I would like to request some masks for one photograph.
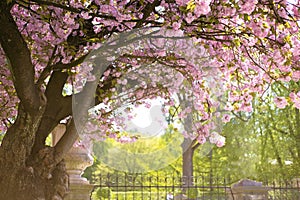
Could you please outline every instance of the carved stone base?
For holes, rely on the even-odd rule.
[[[93,162],[93,158],[90,156],[89,151],[83,148],[79,147],[73,147],[70,151],[65,157],[66,166],[67,172],[69,175],[69,179],[70,183],[69,190],[67,196],[64,200],[90,200],[90,197],[93,187],[86,178],[82,177],[81,176],[81,175],[86,167],[90,166]]]
[[[90,184],[89,184],[71,183],[70,186],[69,191],[67,195],[64,199],[65,200],[90,200],[90,196],[94,186]]]
[[[64,159],[66,167],[67,174],[69,175],[69,190],[64,200],[90,200],[91,193],[94,186],[90,184],[88,180],[81,176],[84,170],[89,166],[93,165],[93,159],[89,151],[83,147],[72,147],[69,152],[65,155]],[[59,124],[52,133],[53,135],[53,140],[52,142],[54,146],[59,140],[62,136],[65,130],[65,125]]]

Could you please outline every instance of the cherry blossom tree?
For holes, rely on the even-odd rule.
[[[129,1],[117,0],[113,1],[89,0],[8,0],[0,2],[0,74],[1,110],[0,132],[5,134],[0,149],[0,199],[62,199],[68,187],[63,158],[78,138],[72,107],[72,95],[66,91],[70,88],[76,96],[85,95],[87,84],[97,82],[94,104],[113,102],[116,106],[120,104],[120,99],[136,104],[143,103],[144,99],[162,96],[172,105],[169,95],[177,90],[186,90],[186,98],[192,98],[193,104],[179,112],[179,116],[185,118],[195,110],[201,118],[194,122],[191,130],[184,135],[203,144],[210,135],[210,131],[202,126],[209,121],[219,105],[218,98],[212,97],[211,89],[204,77],[205,71],[199,62],[183,59],[180,55],[166,51],[152,45],[118,55],[107,67],[100,78],[95,76],[95,68],[83,62],[90,53],[118,33],[123,33],[145,27],[152,27],[183,32],[184,36],[191,37],[194,46],[203,46],[210,57],[214,72],[218,72],[215,80],[222,94],[226,97],[224,109],[232,113],[252,111],[251,103],[254,95],[264,96],[272,83],[298,82],[300,77],[299,65],[300,46],[298,26],[300,5],[298,1],[274,0],[237,1],[229,0],[162,0]],[[165,73],[163,77],[171,73],[170,69],[177,72],[178,80],[185,79],[177,85],[164,83],[162,79],[154,80],[153,84],[143,83],[123,99],[116,95],[118,85],[126,86],[129,82],[121,76],[142,63],[159,63],[160,71]],[[113,124],[121,124],[123,120],[112,122],[111,111],[103,110],[96,117],[103,131],[101,137],[113,137],[121,141],[134,139],[116,134]],[[45,140],[62,119],[68,122],[65,134],[54,147],[46,147]],[[299,91],[291,91],[288,97],[275,97],[275,103],[280,107],[291,104],[298,108],[300,103]],[[184,53],[196,57],[196,53],[192,50]],[[210,139],[219,146],[223,140]],[[94,123],[87,123],[92,131]],[[131,77],[138,81],[142,77]],[[147,70],[139,73],[147,74]],[[187,87],[193,92],[187,92]],[[81,111],[89,108],[90,104]],[[222,118],[227,121],[225,114]]]

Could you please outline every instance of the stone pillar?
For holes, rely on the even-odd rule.
[[[66,129],[66,126],[63,124],[58,124],[54,129],[52,132],[52,146],[55,146],[60,139],[63,135]]]
[[[232,186],[230,190],[227,190],[228,199],[231,200],[268,200],[268,191],[271,189],[268,187],[263,186],[261,182],[258,182],[247,179],[244,179],[240,181]]]
[[[67,172],[69,176],[69,190],[67,196],[63,200],[90,200],[90,197],[93,187],[86,178],[80,177],[85,169],[93,164],[93,159],[90,154],[89,150],[82,147],[72,147],[68,153],[64,157]],[[62,136],[65,131],[65,125],[60,124],[52,131],[52,144],[55,145],[59,140]]]
[[[90,200],[90,197],[93,187],[86,178],[81,177],[82,174],[85,169],[89,166],[93,164],[93,159],[89,153],[89,151],[81,147],[72,147],[72,148],[69,153],[65,156],[65,160],[67,172],[69,175],[70,186],[69,191],[65,200]]]

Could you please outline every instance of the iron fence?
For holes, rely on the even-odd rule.
[[[103,174],[99,175],[95,183],[95,187],[91,197],[92,200],[167,200],[176,199],[205,200],[226,200],[235,198],[232,191],[232,185],[238,181],[227,178],[212,177],[207,174],[191,177],[190,178],[171,175],[161,176],[163,175],[119,174]],[[264,186],[269,187],[268,198],[270,200],[300,200],[300,182],[296,181],[273,181],[271,182],[263,181]]]
[[[300,200],[300,179],[295,179],[291,180],[278,180],[270,182],[266,181],[265,180],[265,185],[269,187],[270,189],[268,193],[269,196],[268,197],[269,200]]]

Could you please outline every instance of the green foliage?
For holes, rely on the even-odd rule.
[[[287,90],[295,90],[299,87],[298,83],[291,83],[287,85],[273,85],[263,98],[254,95],[253,106],[253,110],[252,114],[236,113],[236,117],[224,126],[222,135],[226,135],[226,144],[223,148],[218,148],[208,143],[200,146],[194,153],[194,175],[205,172],[208,177],[221,177],[222,181],[230,175],[231,184],[243,178],[248,178],[260,181],[269,180],[273,180],[279,178],[290,179],[299,176],[300,152],[300,115],[299,110],[292,106],[288,106],[283,109],[277,108],[273,102],[274,93],[278,96],[287,96]],[[170,125],[163,136],[151,141],[144,141],[134,144],[120,145],[125,149],[133,154],[137,153],[154,151],[161,148],[175,138],[179,137],[180,134],[174,126]],[[182,167],[181,159],[177,159],[164,169],[148,173],[162,177],[169,175],[181,175]],[[103,156],[107,153],[106,148],[102,147],[96,145],[97,151],[102,153],[96,156]],[[95,169],[99,171],[108,171],[109,167],[104,167],[101,161]],[[181,151],[180,144],[180,140],[178,140],[177,148],[172,151],[176,152]],[[133,163],[137,166],[144,167],[142,163]],[[116,145],[112,142],[105,145]],[[171,155],[164,155],[167,157]]]
[[[51,146],[52,144],[52,134],[48,134],[50,135],[46,138],[46,140],[45,144],[48,146]]]
[[[288,106],[283,109],[279,109],[274,105],[272,95],[283,96],[287,96],[288,90],[292,91],[300,87],[295,82],[288,85],[272,85],[272,88],[267,92],[263,99],[256,97],[253,101],[254,111],[250,114],[237,113],[237,117],[232,120],[224,126],[223,133],[226,137],[226,145],[222,148],[213,148],[212,152],[205,156],[201,152],[196,152],[194,160],[196,171],[208,169],[212,175],[222,177],[230,176],[233,181],[243,178],[248,178],[262,181],[267,179],[272,180],[278,178],[290,179],[299,176],[299,172],[300,141],[296,138],[300,138],[300,117],[299,110],[292,106]]]
[[[96,193],[98,198],[99,196],[99,199],[103,198],[108,199],[111,195],[111,190],[108,188],[100,188],[102,189],[98,188],[97,192]]]
[[[1,143],[1,142],[5,134],[1,132],[0,133],[0,145]]]
[[[113,167],[117,170],[122,171],[133,173],[142,173],[146,171],[151,171],[160,168],[176,161],[181,154],[181,150],[180,146],[183,140],[183,136],[179,133],[177,129],[171,126],[165,131],[167,132],[163,135],[159,135],[154,137],[148,138],[139,138],[136,142],[132,143],[120,143],[112,139],[107,139],[106,141],[95,143],[93,151],[96,157],[99,158],[102,163],[108,166]]]
[[[104,167],[102,166],[100,161],[94,156],[94,160],[93,165],[92,165],[85,169],[84,174],[83,172],[82,177],[84,177],[91,181],[93,183],[95,183],[97,179],[97,177],[99,174],[99,172],[105,171]]]
[[[153,191],[139,191],[123,192],[117,191],[119,192],[112,192],[111,200],[112,199],[124,200],[133,199],[165,199],[166,195],[166,193],[164,192],[158,192],[155,190],[151,190]]]
[[[198,194],[198,192],[197,188],[189,188],[186,193],[187,193],[187,197],[190,199],[196,199]]]

